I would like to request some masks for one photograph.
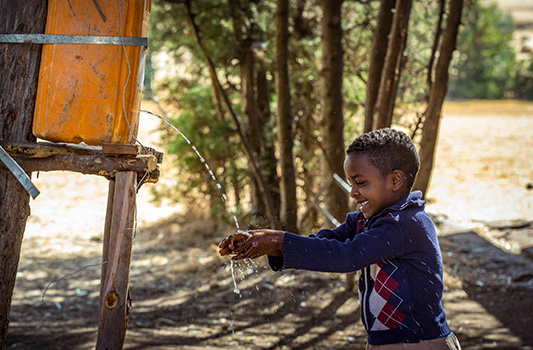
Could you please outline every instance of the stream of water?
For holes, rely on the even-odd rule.
[[[210,167],[205,159],[200,153],[195,145],[193,145],[189,139],[176,127],[168,120],[152,112],[144,110],[139,111],[156,117],[161,120],[167,124],[177,132],[187,143],[194,151],[206,169],[217,188],[220,192],[222,201],[223,201],[226,209],[230,215],[232,215],[237,231],[237,232],[241,231],[236,215],[235,215],[231,206],[228,202],[228,198],[217,179],[213,171]],[[234,288],[234,293],[240,294],[240,290],[237,284],[234,261],[230,259],[230,267]]]

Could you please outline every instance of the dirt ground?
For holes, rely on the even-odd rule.
[[[148,184],[138,193],[138,230],[134,243],[130,282],[133,304],[124,349],[361,349],[367,340],[360,320],[358,298],[354,292],[345,290],[345,276],[297,271],[271,272],[262,259],[235,265],[235,275],[240,294],[235,294],[229,260],[218,256],[216,245],[221,238],[234,230],[167,203],[157,206],[152,203]],[[533,349],[533,190],[527,188],[533,187],[533,103],[503,102],[446,103],[427,209],[437,223],[444,260],[446,285],[444,304],[450,326],[461,342],[464,349]],[[100,266],[90,266],[67,278],[60,278],[85,266],[98,264],[101,260],[102,234],[107,196],[107,181],[99,177],[57,172],[43,173],[34,181],[42,193],[32,204],[32,214],[27,225],[11,311],[8,349],[93,349],[96,341]],[[142,114],[140,140],[156,148],[157,122]],[[174,181],[168,172],[163,171],[162,182]],[[43,293],[52,280],[44,298]]]

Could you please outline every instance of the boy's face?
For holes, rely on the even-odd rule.
[[[401,189],[403,186],[402,173],[396,170],[385,176],[383,176],[379,169],[372,164],[367,154],[350,153],[346,158],[344,164],[344,169],[349,182],[352,188],[350,195],[360,205],[360,209],[366,219],[369,219],[383,210],[399,201],[405,195]],[[399,180],[402,184],[398,184]]]

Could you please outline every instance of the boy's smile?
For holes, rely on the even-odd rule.
[[[386,208],[391,206],[397,202],[406,195],[409,191],[406,185],[404,173],[399,170],[395,170],[384,176],[377,167],[371,163],[367,154],[361,153],[350,153],[346,158],[344,164],[344,169],[347,177],[352,187],[350,195],[360,206],[360,210],[366,219],[369,219]]]

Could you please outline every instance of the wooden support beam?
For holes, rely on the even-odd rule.
[[[108,155],[127,155],[134,156],[141,153],[141,149],[142,150],[140,145],[126,144],[103,144],[102,147],[102,153]]]
[[[105,144],[102,146],[92,146],[80,144],[70,144],[45,142],[31,143],[27,142],[23,143],[8,144],[5,148],[8,153],[13,157],[41,158],[45,158],[57,155],[75,154],[80,155],[91,155],[102,154],[110,156],[125,156],[134,157],[140,154],[145,154],[154,155],[157,159],[157,164],[162,163],[163,153],[152,148],[128,144]]]
[[[37,143],[20,143],[7,145],[5,149],[26,172],[45,171],[70,171],[104,176],[111,179],[116,172],[125,171],[138,172],[139,181],[153,183],[158,181],[160,173],[157,164],[162,163],[163,153],[151,148],[146,147],[142,148],[135,145],[115,145],[93,146],[70,144],[60,144],[45,142]],[[4,164],[0,162],[0,169],[4,168]]]
[[[155,156],[151,155],[139,155],[134,158],[111,157],[100,154],[84,155],[67,154],[63,155],[56,155],[45,158],[36,158],[12,157],[26,172],[45,171],[71,171],[86,174],[90,174],[108,176],[113,176],[115,172],[128,171],[138,172],[137,173],[154,171],[157,166],[157,160]]]
[[[101,274],[100,291],[100,300],[102,300],[102,296],[105,295],[104,287],[107,268],[107,262],[109,258],[109,244],[113,212],[115,189],[115,178],[111,178],[109,182],[108,197],[104,229],[103,239],[102,262]],[[100,316],[102,303],[99,303],[99,309],[98,313]]]
[[[45,158],[56,155],[63,154],[75,154],[84,155],[102,153],[102,147],[96,146],[69,144],[57,143],[43,142],[33,143],[28,142],[24,143],[18,143],[10,144],[5,147],[6,151],[12,156],[19,156],[33,158]]]
[[[134,218],[137,178],[137,174],[133,172],[118,172],[115,177],[113,201],[107,213],[111,218],[106,218],[106,225],[109,221],[109,238],[107,244],[107,252],[104,246],[104,254],[107,254],[107,262],[101,290],[99,309],[99,323],[96,350],[117,350],[122,349],[129,318],[128,301],[129,274],[134,228]]]

